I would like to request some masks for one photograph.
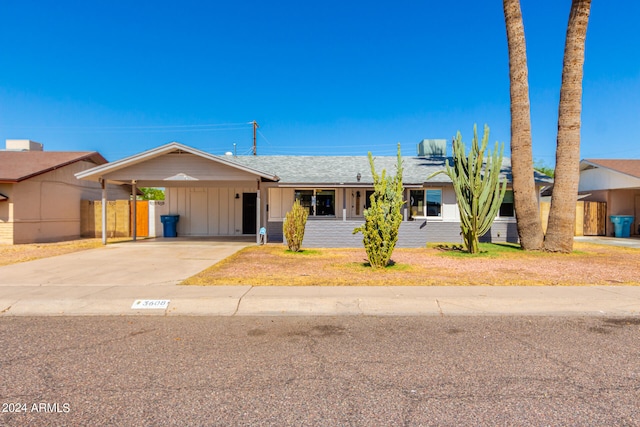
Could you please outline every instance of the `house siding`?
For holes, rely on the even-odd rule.
[[[12,244],[13,242],[13,224],[2,220],[0,220],[0,244]]]
[[[429,221],[421,218],[420,220],[402,222],[399,230],[398,241],[395,247],[402,248],[422,248],[428,243],[451,243],[462,244],[463,240],[460,234],[460,222]],[[361,225],[361,221],[309,220],[306,225],[303,246],[309,248],[320,248],[324,247],[341,248],[347,248],[362,247],[362,234],[352,234],[353,230]],[[515,221],[496,221],[488,232],[480,238],[480,242],[505,242],[518,243],[517,229]],[[270,242],[285,242],[282,231],[282,222],[269,222],[267,228]]]
[[[166,187],[165,192],[165,203],[160,214],[176,214],[180,215],[177,225],[177,232],[179,236],[236,236],[243,235],[242,224],[242,193],[256,193],[257,188],[247,186],[239,187]],[[237,193],[239,198],[234,197]]]
[[[284,241],[283,232],[283,222],[279,221],[269,221],[266,226],[267,232],[267,236],[268,242],[274,242],[274,243],[278,242],[282,243]]]
[[[503,242],[518,243],[519,239],[517,231],[517,225],[515,219],[514,220],[500,221],[495,221],[487,233],[479,239],[482,242],[505,243]]]

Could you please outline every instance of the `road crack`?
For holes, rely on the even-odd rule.
[[[440,316],[443,317],[444,317],[444,314],[441,307],[438,299],[434,300],[436,301],[439,311]]]
[[[242,295],[240,297],[238,300],[236,308],[234,312],[231,316],[235,316],[237,314],[238,310],[243,298],[253,289],[253,286],[249,286],[251,287]]]

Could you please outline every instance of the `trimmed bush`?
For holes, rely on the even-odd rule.
[[[290,211],[286,214],[283,226],[283,231],[289,250],[296,252],[300,251],[302,245],[308,213],[306,209],[301,206],[299,200],[296,200]]]

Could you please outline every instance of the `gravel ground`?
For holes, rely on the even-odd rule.
[[[372,286],[400,284],[408,286],[449,285],[503,286],[508,285],[528,286],[640,285],[640,249],[577,243],[573,254],[557,254],[535,251],[527,252],[514,249],[489,256],[453,256],[436,248],[414,249],[394,249],[392,259],[397,265],[382,271],[363,266],[368,261],[364,249],[312,249],[306,254],[287,254],[282,245],[276,244],[246,248],[212,267],[186,280],[184,284],[207,285],[248,284],[254,286],[301,285],[305,286],[360,285]]]
[[[388,318],[360,317],[314,318],[273,318],[59,317],[51,318],[0,318],[0,380],[1,426],[116,425],[484,425],[551,426],[582,425],[640,425],[640,322],[639,318],[519,317]],[[16,404],[25,405],[26,410],[15,414]]]

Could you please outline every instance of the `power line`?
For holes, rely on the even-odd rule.
[[[242,123],[217,123],[202,124],[180,125],[154,125],[142,126],[138,125],[134,126],[17,126],[18,129],[44,129],[48,130],[53,129],[85,129],[89,130],[110,129],[159,129],[178,128],[221,127],[228,127],[233,126],[233,127],[250,125],[254,122],[246,122]]]

